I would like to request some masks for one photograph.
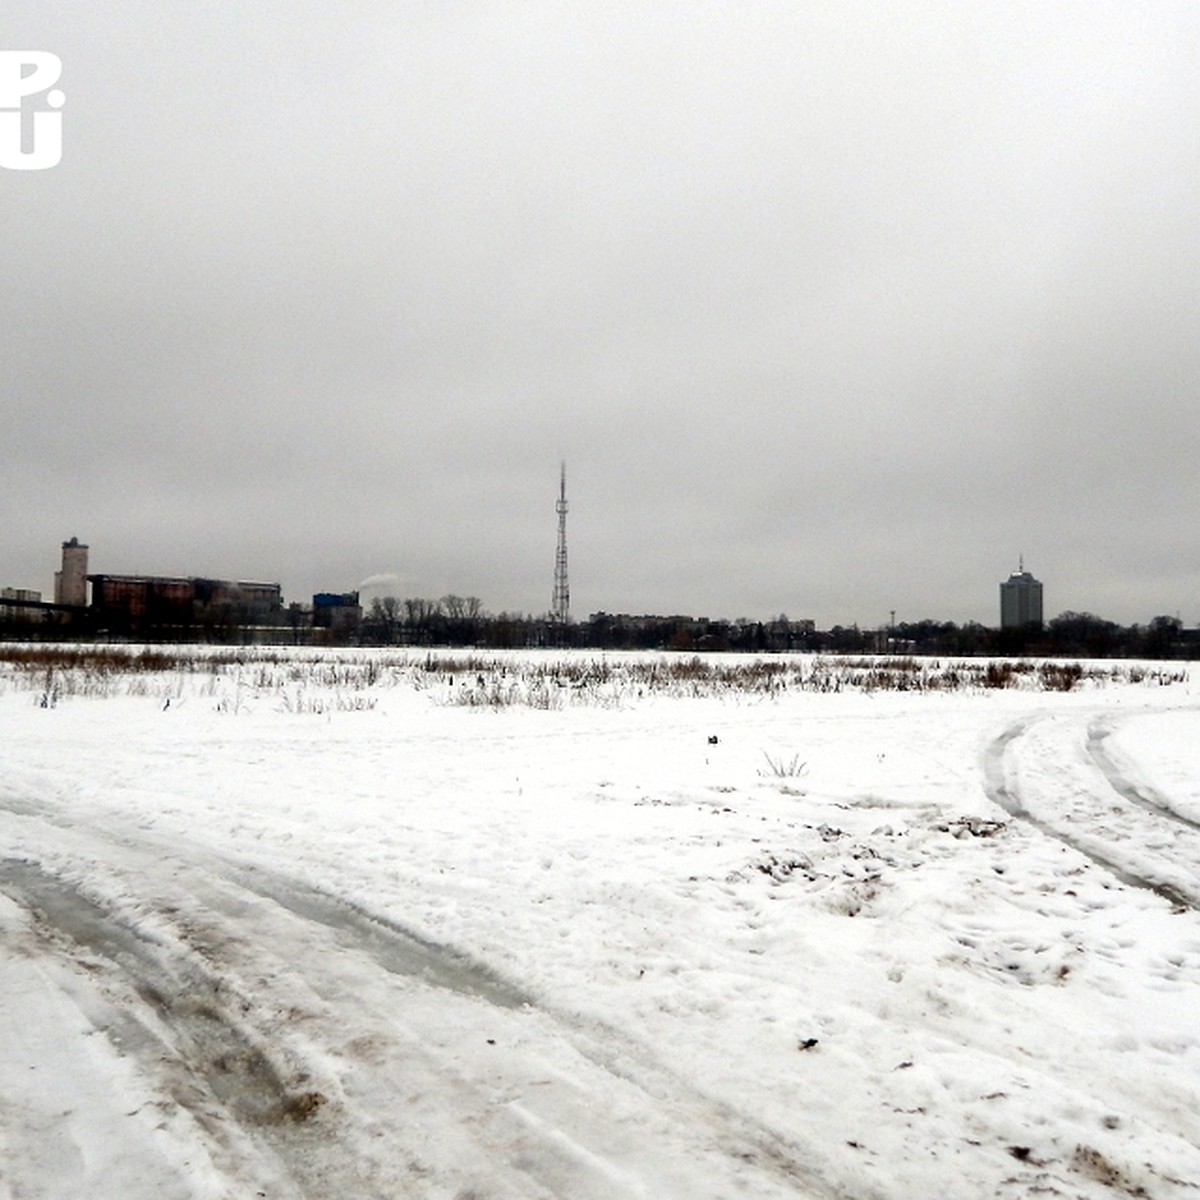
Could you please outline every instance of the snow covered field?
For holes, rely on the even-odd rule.
[[[430,658],[377,651],[279,653],[239,664],[199,652],[190,670],[0,666],[0,1197],[108,1200],[426,1198],[430,1200],[710,1200],[740,1198],[1200,1197],[1200,699],[1195,671],[1126,664],[1058,691],[1031,672],[992,689],[950,664],[917,666],[897,692],[869,669],[787,658],[758,675],[747,660],[563,654]]]

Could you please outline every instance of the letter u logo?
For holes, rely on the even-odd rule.
[[[46,91],[45,103],[52,109],[60,109],[66,100],[62,90],[53,87],[61,75],[63,65],[57,55],[43,51],[0,51],[0,168],[15,170],[39,170],[54,167],[61,161],[63,148],[63,117],[61,112],[37,110],[31,113],[32,144],[28,150],[23,146],[23,100]],[[26,67],[33,69],[25,74]]]

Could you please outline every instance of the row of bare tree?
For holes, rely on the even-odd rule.
[[[359,639],[366,644],[455,645],[501,648],[557,645],[604,649],[669,649],[695,651],[946,654],[957,655],[1165,658],[1189,658],[1200,654],[1200,631],[1184,629],[1178,617],[1156,616],[1146,625],[1122,626],[1089,613],[1064,612],[1047,623],[1016,629],[999,629],[972,622],[964,624],[926,620],[870,629],[838,625],[818,631],[811,621],[792,621],[782,614],[768,621],[695,619],[691,617],[594,613],[587,620],[561,627],[545,616],[486,612],[478,598],[449,595],[437,600],[385,597],[374,600],[364,615]]]

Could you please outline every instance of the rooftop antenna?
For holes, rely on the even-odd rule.
[[[554,585],[551,609],[551,619],[555,624],[566,626],[569,622],[570,594],[569,590],[566,521],[568,506],[566,495],[565,472],[565,460],[561,465],[559,497],[555,505],[558,516],[558,534],[555,564]]]

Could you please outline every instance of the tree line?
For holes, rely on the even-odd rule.
[[[18,640],[117,640],[238,642],[243,640],[386,646],[452,646],[504,649],[539,647],[574,647],[601,650],[668,650],[698,652],[881,654],[1017,657],[1144,658],[1200,658],[1200,630],[1184,628],[1178,617],[1156,616],[1144,625],[1123,626],[1087,612],[1065,611],[1044,624],[1008,629],[928,619],[876,628],[838,625],[819,631],[811,620],[791,620],[785,613],[768,620],[698,618],[682,615],[592,613],[586,620],[564,624],[545,617],[511,612],[489,613],[478,597],[449,595],[437,599],[380,597],[335,629],[314,629],[311,612],[296,603],[286,609],[277,628],[240,620],[235,612],[222,613],[222,620],[152,622],[135,632],[98,624],[92,613],[82,619],[0,605],[0,638]]]
[[[1146,625],[1123,626],[1090,613],[1067,611],[1043,624],[1001,629],[970,622],[964,624],[928,619],[871,629],[838,625],[818,631],[811,620],[790,620],[784,613],[768,621],[711,619],[674,615],[592,613],[586,620],[562,625],[545,616],[485,611],[479,598],[447,596],[438,600],[385,597],[374,599],[364,613],[357,640],[367,645],[472,646],[494,649],[557,646],[610,650],[659,649],[689,651],[939,654],[961,656],[1027,656],[1113,658],[1188,658],[1200,653],[1199,631],[1185,629],[1177,617],[1156,616]]]

